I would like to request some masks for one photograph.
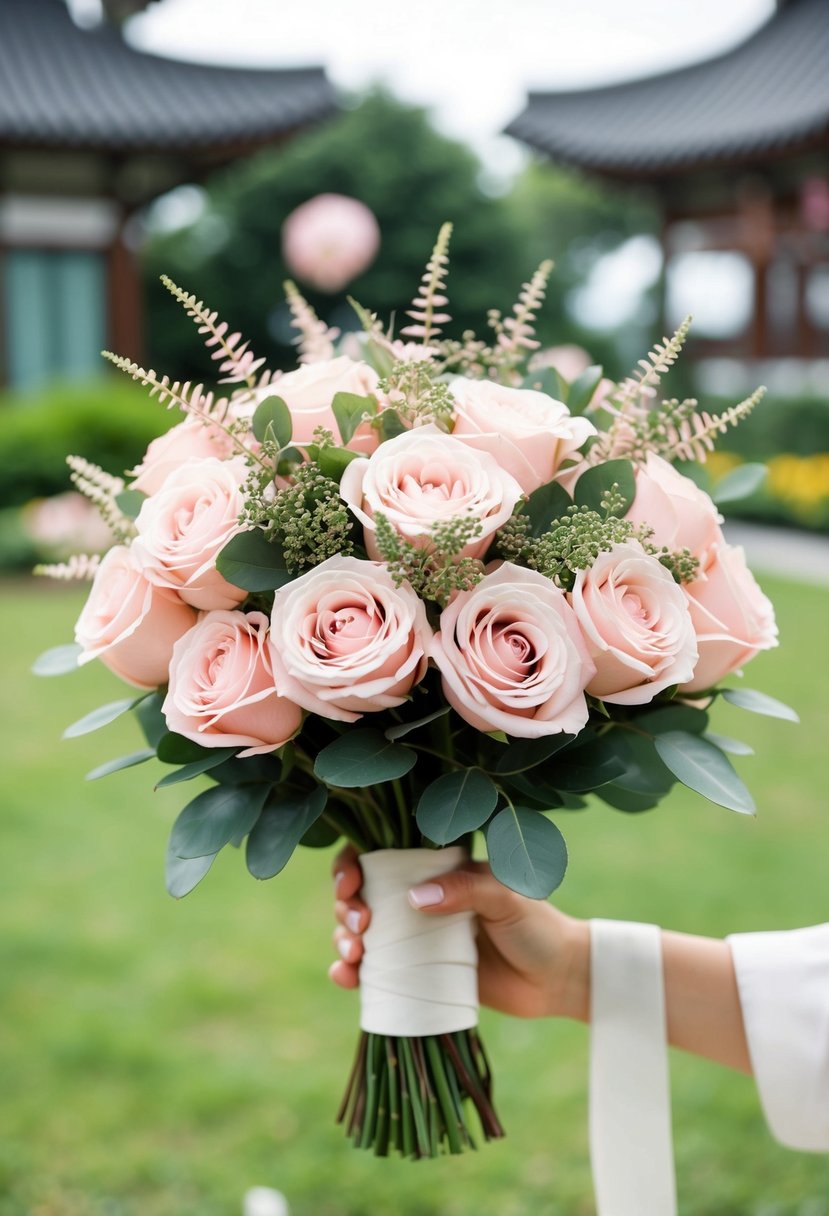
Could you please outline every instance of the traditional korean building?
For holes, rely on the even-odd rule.
[[[89,375],[99,368],[101,347],[111,347],[135,359],[141,356],[141,300],[137,269],[129,241],[129,218],[151,200],[183,182],[197,182],[220,166],[286,139],[336,110],[335,94],[322,69],[260,70],[217,67],[176,61],[137,51],[124,40],[119,22],[147,4],[145,0],[104,0],[105,20],[90,29],[75,25],[64,0],[1,0],[0,5],[0,383],[29,388],[53,378]]]
[[[753,285],[753,303],[745,329],[723,341],[695,341],[695,352],[761,358],[829,356],[829,3],[825,0],[779,0],[772,18],[741,45],[717,57],[676,71],[612,86],[579,91],[530,93],[525,110],[507,127],[508,133],[561,164],[574,167],[615,186],[646,189],[661,204],[665,264],[690,251],[733,251],[745,258]]]

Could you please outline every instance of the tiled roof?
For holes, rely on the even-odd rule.
[[[129,150],[203,150],[263,143],[327,115],[336,109],[335,93],[322,68],[266,70],[217,67],[176,61],[141,52],[126,44],[117,28],[109,24],[83,30],[73,23],[63,0],[0,0],[0,146]]]
[[[578,91],[530,93],[525,110],[506,128],[509,134],[558,161],[612,177],[652,178],[710,165],[738,162],[747,164],[763,162],[802,146],[829,149],[829,0],[787,0],[763,27],[734,49],[714,59],[660,75],[608,87]]]

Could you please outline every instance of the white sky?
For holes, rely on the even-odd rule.
[[[399,97],[431,106],[440,128],[471,141],[494,177],[508,175],[522,163],[518,145],[496,134],[522,107],[527,88],[567,89],[649,74],[715,54],[739,42],[771,15],[775,0],[408,0],[231,0],[163,0],[130,22],[127,36],[139,47],[175,57],[231,64],[271,66],[323,64],[336,84],[352,90],[383,79]]]

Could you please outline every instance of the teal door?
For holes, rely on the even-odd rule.
[[[17,389],[36,389],[48,381],[82,379],[99,374],[102,364],[100,352],[106,342],[106,269],[104,255],[95,251],[8,250],[4,259],[5,271],[3,285],[6,359],[10,386]]]

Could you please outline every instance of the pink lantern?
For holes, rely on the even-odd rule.
[[[290,271],[299,279],[319,290],[330,293],[338,292],[368,267],[374,259],[380,246],[380,231],[375,217],[369,208],[356,199],[336,194],[321,194],[302,204],[287,217],[282,228],[282,246],[284,259]]]

